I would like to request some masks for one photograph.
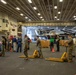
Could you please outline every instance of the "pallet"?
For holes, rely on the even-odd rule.
[[[18,57],[20,58],[26,58],[26,56],[25,55],[21,55],[21,56]],[[36,57],[32,56],[28,56],[28,58],[34,59]]]
[[[51,58],[47,58],[44,60],[51,61],[60,62],[64,62],[65,58],[66,58],[67,54],[68,53],[64,52],[61,57],[62,58],[55,58],[49,57]]]

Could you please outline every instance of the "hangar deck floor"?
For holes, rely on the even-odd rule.
[[[22,58],[20,58],[18,57],[24,53],[7,52],[6,51],[6,56],[4,57],[0,57],[0,75],[76,75],[76,56],[73,60],[75,61],[71,63],[63,62],[65,63],[55,62],[49,61],[45,61],[45,59],[30,59],[27,61]],[[61,57],[61,55],[62,55],[65,50],[66,52],[66,48],[64,47],[60,47],[60,52],[56,52],[54,53],[50,52],[50,50],[51,49],[47,48],[42,49],[42,50],[44,57],[44,58],[51,57]],[[29,51],[29,55],[32,55],[34,50],[36,49],[35,44],[31,44],[31,49]]]

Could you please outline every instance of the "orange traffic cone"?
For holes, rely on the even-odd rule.
[[[10,52],[12,52],[12,48],[10,48]]]
[[[52,48],[52,52],[55,52],[54,48]]]

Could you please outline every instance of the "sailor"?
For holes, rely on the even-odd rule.
[[[40,41],[39,36],[37,36],[37,45],[39,54],[39,58],[43,58],[43,55],[41,49],[41,39]]]
[[[28,60],[28,39],[27,35],[25,35],[24,40],[24,55],[26,56],[26,60]]]
[[[68,40],[69,38],[68,43],[68,49],[67,56],[68,62],[72,62],[72,58],[73,58],[72,54],[73,50],[73,45],[74,47],[72,36],[70,35],[68,35]]]

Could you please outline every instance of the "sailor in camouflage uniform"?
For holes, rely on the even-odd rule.
[[[68,45],[68,49],[67,56],[68,62],[72,62],[72,58],[73,58],[72,54],[74,45],[73,42],[72,36],[70,35],[68,35],[68,40],[69,38]]]
[[[26,56],[26,60],[28,60],[28,39],[27,35],[25,35],[24,42],[24,55]]]
[[[4,58],[5,55],[5,41],[3,35],[2,38],[2,52],[1,53]]]
[[[39,58],[43,58],[43,55],[41,49],[41,39],[40,41],[39,36],[37,36],[37,45],[39,54]]]

